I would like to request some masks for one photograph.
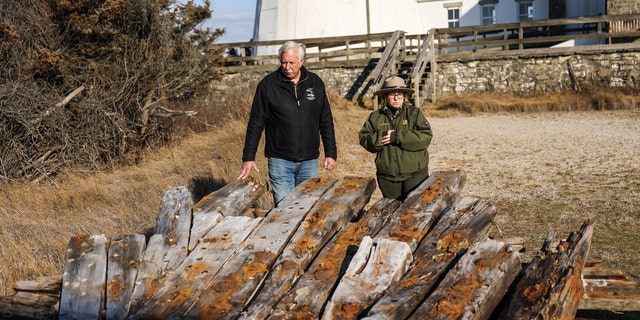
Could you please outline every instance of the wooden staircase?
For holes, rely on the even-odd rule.
[[[405,46],[404,31],[396,31],[389,41],[382,56],[369,77],[369,81],[373,81],[373,86],[376,90],[380,89],[385,78],[391,75],[397,75],[403,78],[407,82],[407,86],[414,89],[413,102],[415,106],[421,106],[426,99],[430,98],[433,103],[436,99],[435,86],[435,74],[436,66],[434,37],[435,29],[431,29],[425,36],[415,55]],[[378,99],[374,99],[374,109],[377,109],[379,103]]]

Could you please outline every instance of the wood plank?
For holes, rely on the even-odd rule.
[[[281,319],[319,319],[325,304],[336,285],[340,276],[343,272],[343,266],[350,262],[364,236],[374,236],[383,226],[388,223],[394,211],[400,206],[401,202],[393,199],[382,198],[371,206],[358,221],[351,223],[320,252],[318,256],[294,285],[273,309],[268,319],[272,320]]]
[[[142,258],[146,243],[145,236],[140,234],[134,234],[132,235],[116,235],[111,238],[109,244],[107,266],[106,299],[106,306],[105,319],[125,319],[127,315],[136,277],[139,270],[135,267]]]
[[[164,247],[165,254],[162,266],[162,270],[173,270],[187,256],[190,237],[190,230],[192,226],[192,221],[193,201],[190,193],[186,187],[180,186],[166,192],[163,197],[161,209],[158,215],[156,230],[156,234],[161,234],[165,236]]]
[[[161,201],[161,206],[156,221],[156,227],[155,234],[161,234],[169,237],[169,241],[178,242],[177,236],[185,229],[185,222],[188,221],[188,229],[190,229],[191,214],[190,212],[193,207],[193,203],[191,195],[187,188],[183,186],[179,186],[165,192]],[[187,213],[187,215],[181,215],[181,213]]]
[[[375,179],[348,176],[339,180],[318,202],[307,215],[270,270],[260,290],[256,295],[251,304],[241,315],[240,319],[264,319],[270,312],[272,308],[278,301],[291,287],[325,245],[339,230],[344,228],[364,207],[368,202],[376,187]]]
[[[440,212],[448,206],[452,206],[458,199],[466,178],[466,174],[462,171],[435,171],[425,181],[408,196],[398,210],[399,214],[395,214],[388,226],[379,232],[375,237],[387,238],[408,243],[413,251],[416,249],[420,241],[428,231],[432,224],[439,216]]]
[[[241,215],[265,192],[266,187],[253,178],[250,177],[242,180],[236,180],[202,198],[193,208],[193,223],[188,247],[190,251],[194,249],[198,243],[199,239],[203,236],[219,222],[224,217]]]
[[[27,306],[32,306],[36,305],[47,306],[51,308],[55,305],[60,301],[60,294],[52,294],[29,292],[18,292],[12,296],[12,303],[19,304]]]
[[[594,227],[593,220],[586,220],[578,232],[572,232],[566,241],[561,241],[559,245],[548,249],[544,248],[537,256],[533,258],[516,287],[514,292],[509,298],[505,308],[501,314],[501,318],[516,319],[570,319],[574,318],[584,293],[581,275],[589,250]]]
[[[41,320],[58,319],[58,312],[57,305],[39,304],[32,304],[26,305],[15,301],[12,296],[7,297],[0,297],[0,314],[6,319],[16,319]]]
[[[134,286],[128,313],[134,313],[143,306],[158,289],[159,285],[159,280],[166,271],[164,267],[165,245],[165,236],[161,234],[155,234],[149,239],[142,259],[137,266],[138,272]]]
[[[585,295],[579,306],[580,310],[612,310],[617,312],[628,311],[640,311],[640,283],[630,280],[622,271],[615,269],[607,268],[601,263],[587,263],[583,269],[582,278],[585,291]]]
[[[156,222],[156,233],[149,239],[142,259],[137,266],[138,272],[129,307],[129,313],[137,311],[155,293],[159,285],[159,280],[164,273],[172,270],[184,260],[188,253],[193,205],[191,194],[184,185],[167,191],[162,198],[161,207]]]
[[[449,272],[434,291],[408,319],[488,319],[500,302],[514,280],[522,269],[521,263],[517,252],[504,243],[490,239],[473,243],[466,252]]]
[[[216,284],[204,292],[199,296],[192,295],[185,303],[190,306],[188,311],[183,315],[175,315],[175,318],[184,318],[217,319],[232,318],[237,316],[263,280],[269,270],[307,214],[320,198],[324,194],[336,183],[335,179],[317,178],[319,179],[309,179],[298,186],[280,201],[279,206],[271,210],[253,235],[245,242],[243,246],[215,277],[212,283]]]
[[[105,300],[105,291],[107,268],[107,240],[105,235],[79,235],[71,238],[65,254],[65,259],[59,311],[59,319],[101,319]]]
[[[414,253],[414,261],[411,268],[400,281],[393,284],[377,302],[372,305],[365,319],[406,319],[419,305],[438,283],[442,277],[447,271],[470,246],[488,233],[492,221],[496,214],[497,210],[490,202],[469,197],[465,197],[456,203],[452,209],[444,213],[432,230],[424,238]]]
[[[326,320],[341,319],[354,319],[377,298],[394,282],[401,278],[409,267],[412,261],[412,253],[408,243],[381,238],[374,244],[373,239],[367,236],[362,241],[356,254],[350,264],[328,303],[322,319]]]
[[[46,293],[52,293],[59,294],[61,289],[62,281],[62,274],[57,275],[40,277],[35,280],[29,280],[17,281],[14,286],[14,290],[19,291],[39,292]]]
[[[176,270],[159,280],[158,290],[144,304],[140,309],[130,315],[128,319],[160,319],[167,315],[180,315],[185,312],[188,306],[185,302],[189,297],[201,295],[203,291],[217,284],[211,282],[222,267],[242,245],[246,238],[254,231],[261,221],[261,218],[252,218],[241,216],[231,216],[225,218],[205,235],[196,247]]]

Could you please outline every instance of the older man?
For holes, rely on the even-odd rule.
[[[280,68],[263,78],[257,86],[247,127],[242,159],[242,168],[238,179],[243,179],[249,176],[252,169],[259,171],[255,158],[259,141],[264,129],[265,135],[265,155],[268,159],[268,170],[275,205],[297,185],[308,179],[317,177],[320,140],[322,139],[325,158],[322,166],[327,170],[331,170],[336,166],[337,151],[332,114],[324,83],[320,77],[309,71],[303,66],[305,51],[301,45],[293,41],[287,41],[279,49]]]

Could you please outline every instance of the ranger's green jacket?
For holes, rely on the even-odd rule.
[[[413,174],[424,173],[428,171],[429,154],[427,149],[430,144],[433,134],[429,123],[420,109],[413,106],[403,106],[393,118],[391,109],[385,106],[371,113],[369,117],[359,132],[359,143],[368,151],[376,154],[375,162],[378,176],[391,181],[402,181],[410,178]],[[381,143],[382,137],[391,129],[395,130],[395,137],[391,144],[385,146]]]

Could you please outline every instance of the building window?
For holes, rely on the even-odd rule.
[[[489,4],[485,5],[482,5],[482,21],[483,25],[487,25],[496,24],[497,22],[496,10],[496,6],[493,4]]]
[[[448,27],[450,28],[459,27],[460,25],[459,18],[460,20],[460,8],[449,8],[447,9],[448,13]]]
[[[519,15],[519,21],[526,21],[533,20],[534,18],[533,5],[533,1],[518,1]]]

